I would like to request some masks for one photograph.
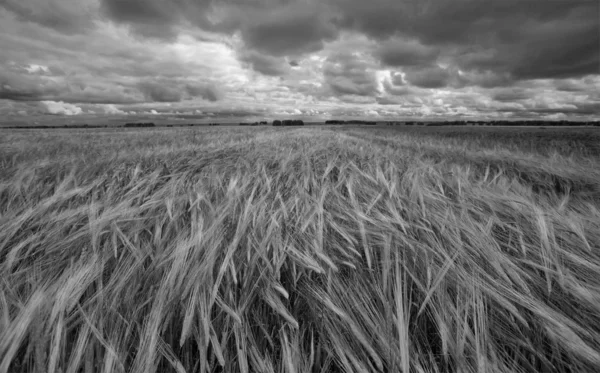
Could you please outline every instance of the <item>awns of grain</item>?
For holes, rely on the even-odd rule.
[[[72,138],[66,151],[45,157],[42,144],[31,141],[31,152],[10,156],[14,162],[3,163],[0,198],[0,372],[586,372],[600,370],[600,219],[597,171],[563,157],[548,158],[525,153],[467,149],[441,141],[401,134],[395,143],[377,143],[375,135],[344,133],[318,129],[238,131],[205,129],[201,136],[182,130],[160,140],[153,137],[128,139],[135,144],[117,155],[106,151],[124,146],[123,134],[110,132],[95,138]],[[587,193],[538,187],[551,172],[576,185],[587,184]],[[525,166],[530,179],[519,176]]]

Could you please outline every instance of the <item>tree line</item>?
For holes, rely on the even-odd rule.
[[[559,121],[530,120],[510,121],[506,120],[486,121],[439,121],[435,122],[421,121],[382,121],[378,122],[374,121],[356,120],[326,120],[325,125],[375,125],[379,123],[389,126],[400,125],[413,126],[509,126],[554,127],[566,127],[587,126],[600,127],[600,121],[569,121],[565,120]],[[120,127],[129,128],[139,128],[158,127],[152,122],[131,122],[120,126],[106,125],[75,124],[63,125],[24,125],[0,127],[10,129],[39,129],[80,128],[84,129],[101,128],[116,128]],[[273,120],[272,126],[303,126],[306,124],[301,120]],[[220,123],[189,123],[185,124],[166,124],[165,127],[196,126],[219,126]],[[239,123],[240,126],[251,126],[268,125],[268,121],[260,121],[251,123],[243,122]]]
[[[274,122],[273,120],[273,126],[304,126],[304,122],[301,120],[282,120],[284,121],[279,120],[275,120]]]

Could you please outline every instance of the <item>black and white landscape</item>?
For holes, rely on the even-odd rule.
[[[321,0],[0,0],[0,373],[233,373],[394,372],[414,373],[600,372],[600,2],[583,0]]]

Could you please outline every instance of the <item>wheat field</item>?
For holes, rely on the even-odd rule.
[[[558,133],[546,142],[532,142],[526,132],[500,136],[488,131],[457,134],[360,127],[252,128],[206,128],[63,130],[4,130],[0,136],[0,373],[190,372],[600,372],[600,159],[594,132],[575,138]]]

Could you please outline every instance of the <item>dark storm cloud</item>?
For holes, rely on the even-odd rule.
[[[347,29],[352,29],[366,34],[376,39],[385,39],[398,33],[403,27],[400,23],[409,21],[411,17],[408,13],[415,15],[417,9],[411,5],[409,10],[407,2],[392,0],[379,0],[365,1],[355,0],[351,1],[341,0],[332,0],[331,2],[339,9],[341,18],[339,22],[340,26]]]
[[[592,102],[582,103],[576,104],[577,108],[576,112],[577,114],[586,115],[590,115],[599,116],[600,114],[600,101],[596,101],[598,102]]]
[[[218,32],[231,33],[239,28],[244,18],[261,5],[261,0],[249,0],[245,1],[237,0],[168,0],[99,0],[101,12],[103,16],[117,23],[129,25],[133,31],[144,36],[168,39],[173,38],[178,32],[178,27],[187,24],[201,29]],[[216,20],[212,15],[216,9],[225,15],[222,19]]]
[[[575,82],[568,80],[560,80],[555,83],[555,87],[558,91],[571,92],[581,92],[586,90],[586,89],[585,85],[579,84],[579,82]]]
[[[403,101],[397,98],[391,97],[377,97],[376,100],[379,105],[400,105],[404,103]]]
[[[571,92],[584,92],[592,90],[593,91],[600,91],[600,81],[594,81],[591,76],[589,76],[580,80],[572,79],[568,79],[558,80],[554,82],[554,86],[558,91]]]
[[[139,84],[139,90],[143,93],[146,100],[156,102],[177,102],[181,101],[183,96],[181,91],[176,87],[167,86],[163,83],[153,82],[143,82]]]
[[[214,102],[219,100],[223,98],[223,93],[214,84],[208,84],[188,83],[185,88],[188,95],[192,98],[200,97],[208,101]]]
[[[165,103],[182,101],[182,99],[199,97],[212,102],[217,101],[222,97],[222,93],[213,85],[208,84],[190,83],[185,84],[181,82],[169,80],[159,80],[155,81],[145,81],[138,84],[138,88],[143,94],[146,100],[152,102],[160,102]]]
[[[294,3],[294,4],[275,9],[271,11],[261,13],[258,17],[247,21],[242,29],[242,37],[248,47],[276,56],[313,52],[322,49],[325,41],[332,40],[337,37],[337,30],[333,23],[326,17],[322,16],[322,7],[318,6],[304,5],[304,3]]]
[[[221,24],[215,24],[210,21],[209,15],[215,1],[209,0],[120,0],[100,0],[100,12],[103,17],[119,24],[128,25],[135,34],[152,39],[161,39],[169,41],[175,39],[179,32],[179,28],[187,24],[201,29],[232,32],[239,23],[239,18],[236,18],[234,24],[230,25],[228,21]]]
[[[503,88],[505,89],[500,89],[496,91],[492,94],[492,98],[497,101],[506,102],[511,102],[533,98],[534,96],[532,93],[522,89],[516,88]]]
[[[46,113],[47,111],[43,104],[39,102],[32,101],[28,102],[18,101],[14,101],[6,99],[0,99],[0,115],[4,116],[15,115],[21,115],[32,114],[37,115]]]
[[[406,75],[405,79],[412,85],[423,88],[441,88],[445,87],[449,84],[451,76],[450,72],[446,69],[436,66],[430,66],[432,67],[418,68],[413,68],[405,69]]]
[[[530,42],[530,47],[524,46],[515,47],[513,52],[520,52],[514,60],[509,62],[509,68],[515,77],[521,79],[552,78],[564,78],[584,76],[588,74],[600,74],[600,9],[596,13],[596,19],[592,20],[581,14],[569,17],[569,22],[563,20],[544,25],[539,25],[523,31],[524,38]],[[512,48],[505,48],[505,52],[509,52]]]
[[[78,104],[82,103],[95,104],[125,104],[138,103],[143,101],[142,97],[137,92],[131,93],[127,89],[111,88],[100,89],[102,88],[86,87],[83,89],[79,89],[57,84],[53,85],[46,84],[41,86],[23,85],[16,88],[6,85],[0,86],[0,99],[6,99],[16,101],[42,101],[47,100]]]
[[[448,55],[455,55],[458,62],[464,69],[489,70],[499,73],[509,73],[517,79],[549,78],[579,76],[598,73],[600,68],[600,56],[599,3],[595,1],[579,1],[477,0],[406,2],[391,0],[356,1],[332,0],[340,8],[342,17],[341,25],[364,33],[385,43],[392,43],[385,40],[398,35],[415,39],[424,46],[442,48]],[[384,44],[378,54],[383,62],[394,66],[413,62],[417,64],[427,63],[427,53],[402,53],[404,48]],[[465,59],[459,56],[470,51],[481,51],[479,58]]]
[[[53,76],[51,69],[28,71],[23,66],[13,66],[9,68],[0,65],[0,99],[8,99],[16,101],[41,101],[45,100],[62,101],[66,103],[115,104],[125,104],[140,103],[145,101],[156,102],[178,102],[184,99],[198,97],[212,102],[220,100],[223,96],[223,92],[213,84],[207,83],[189,82],[179,79],[146,80],[134,85],[114,84],[83,79],[67,76]]]
[[[177,33],[176,26],[183,19],[181,5],[182,7],[182,1],[142,0],[101,0],[101,10],[105,16],[115,22],[130,25],[135,32],[146,37],[161,39],[170,39],[175,37]]]
[[[376,54],[384,64],[391,66],[410,66],[427,65],[435,61],[438,53],[435,49],[424,45],[415,40],[397,39],[392,39],[383,42],[376,52]]]
[[[590,74],[598,74],[600,69],[600,10],[598,2],[577,2],[570,4],[556,1],[556,7],[566,12],[560,13],[547,8],[553,6],[555,2],[550,2],[546,5],[542,2],[536,4],[539,8],[539,14],[533,13],[530,19],[518,23],[514,20],[511,28],[504,32],[498,31],[498,37],[493,47],[496,51],[495,57],[501,64],[493,69],[497,72],[507,72],[515,79],[520,80],[532,79],[581,77]]]
[[[35,101],[42,100],[48,97],[59,95],[69,89],[66,85],[58,83],[46,77],[34,75],[29,76],[23,73],[9,70],[0,66],[0,99],[8,99],[18,101]]]
[[[598,2],[587,2],[587,7],[581,6],[563,15],[563,18],[542,20],[536,18],[522,19],[520,23],[513,21],[509,29],[507,25],[491,24],[487,42],[477,41],[471,44],[458,47],[456,63],[464,69],[489,70],[499,73],[508,73],[516,80],[580,77],[590,74],[598,74],[600,70],[600,23]]]
[[[563,18],[570,12],[581,8],[591,11],[599,9],[595,1],[582,1],[560,0],[551,1],[529,0],[440,0],[418,1],[378,0],[365,1],[331,0],[341,11],[341,25],[363,32],[370,36],[381,40],[397,34],[412,35],[427,44],[442,44],[450,42],[461,44],[471,43],[477,39],[483,40],[499,31],[505,37],[510,38],[515,26],[521,26],[523,21],[532,20],[545,22]],[[597,11],[591,15],[597,18]]]
[[[83,32],[93,27],[93,19],[94,5],[90,1],[84,0],[5,0],[0,2],[0,6],[11,12],[21,21],[30,22],[68,34],[73,34]]]
[[[340,53],[328,58],[324,67],[324,76],[328,85],[335,95],[347,95],[370,96],[377,92],[377,82],[375,73],[372,69],[372,65],[367,62],[363,57],[349,53]]]
[[[178,1],[143,0],[101,0],[102,8],[110,18],[116,21],[148,24],[155,23],[164,24],[175,23],[181,16],[181,7],[184,2]]]
[[[268,76],[281,76],[286,74],[289,70],[290,63],[289,65],[283,58],[273,57],[254,51],[248,51],[246,52],[242,52],[240,56],[240,61],[246,63],[254,70]]]
[[[104,83],[88,82],[75,78],[69,79],[63,76],[64,72],[60,71],[56,76],[52,74],[56,71],[49,68],[28,71],[22,66],[17,65],[13,66],[0,65],[0,99],[8,99],[16,101],[41,101],[45,100],[62,101],[69,103],[120,104],[142,102],[142,96],[137,90],[118,85]]]

